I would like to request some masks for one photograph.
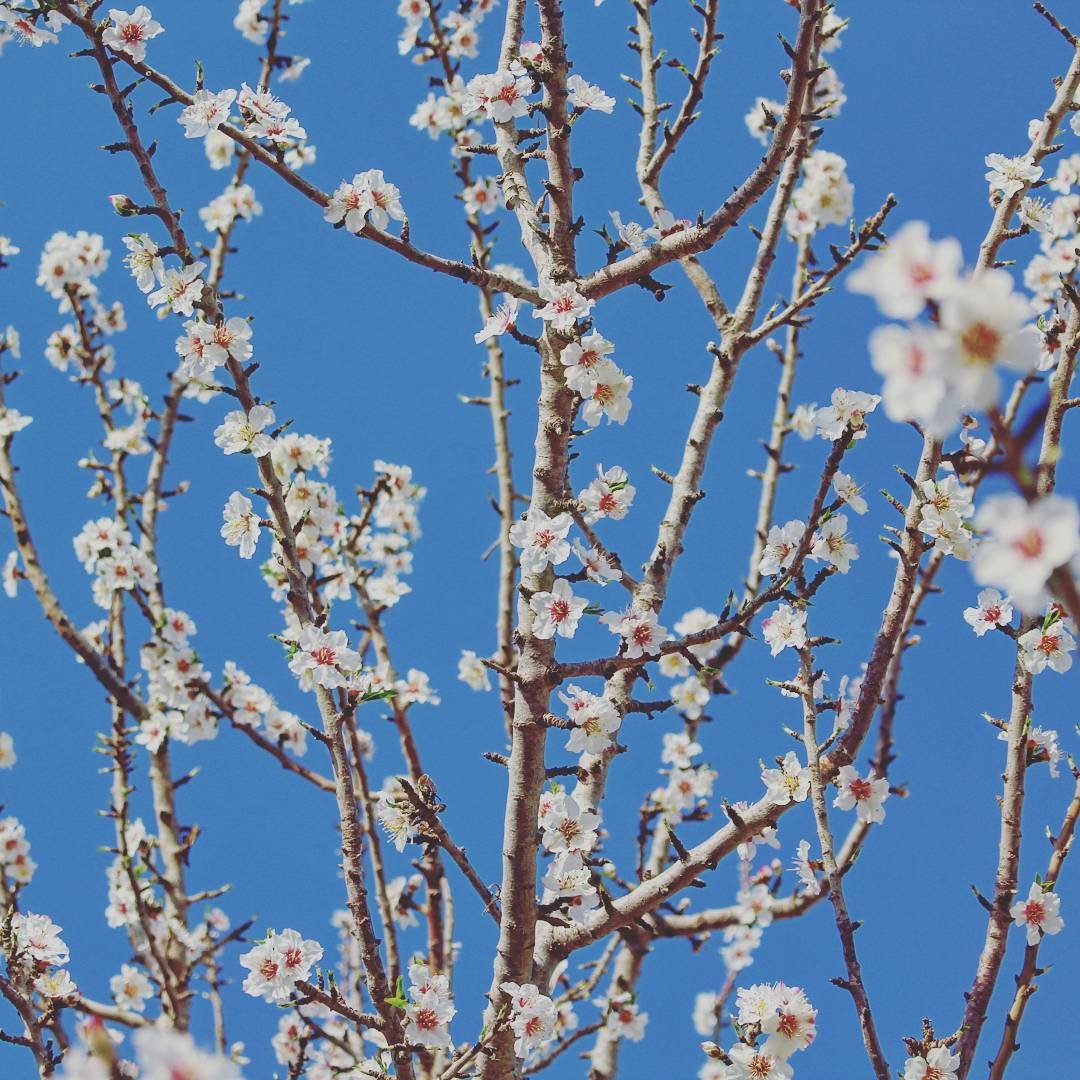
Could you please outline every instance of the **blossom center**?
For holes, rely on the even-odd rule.
[[[420,1008],[416,1014],[416,1024],[421,1030],[432,1031],[438,1028],[439,1024],[437,1013],[432,1008]]]
[[[862,801],[870,797],[872,788],[868,780],[857,778],[851,782],[850,787],[851,793],[856,800]]]
[[[1015,550],[1025,558],[1032,559],[1039,557],[1044,547],[1044,541],[1042,536],[1036,529],[1031,529],[1021,537],[1014,541],[1012,545]]]
[[[994,328],[984,323],[974,323],[965,329],[961,336],[961,342],[968,361],[985,364],[989,364],[993,362],[998,352],[1001,342],[1001,334]]]

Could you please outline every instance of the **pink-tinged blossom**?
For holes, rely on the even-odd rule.
[[[151,13],[145,5],[138,5],[131,14],[117,9],[109,9],[110,25],[106,28],[102,36],[102,44],[115,51],[124,53],[137,62],[142,62],[145,58],[147,41],[163,32],[163,27],[151,17]]]
[[[178,1077],[187,1080],[242,1080],[239,1066],[224,1056],[201,1051],[195,1045],[190,1035],[172,1030],[148,1026],[136,1029],[133,1039],[140,1068],[139,1076],[146,1080],[173,1080]],[[85,1080],[97,1080],[96,1074],[89,1074]],[[68,1060],[65,1055],[65,1068]]]
[[[660,230],[656,227],[645,227],[636,222],[630,222],[624,223],[618,210],[609,212],[620,243],[633,252],[641,251],[652,240],[660,237]]]
[[[547,816],[539,823],[543,830],[542,842],[545,849],[553,853],[568,851],[590,851],[597,842],[596,830],[600,824],[600,816],[595,811],[582,809],[570,794],[561,794],[553,800],[547,810]]]
[[[619,466],[612,467],[605,472],[601,465],[597,465],[597,479],[593,480],[588,487],[578,494],[578,499],[586,507],[585,521],[591,524],[603,518],[618,520],[624,519],[635,497],[636,488],[628,482],[628,475],[625,469]]]
[[[775,656],[788,647],[800,648],[806,644],[807,636],[805,627],[806,621],[806,611],[798,610],[785,603],[781,603],[761,624],[764,640],[770,647],[771,655]]]
[[[237,546],[241,558],[250,559],[254,554],[260,533],[260,517],[254,511],[252,501],[240,492],[234,492],[226,503],[223,513],[224,522],[219,532],[228,546]]]
[[[614,633],[619,634],[623,639],[626,658],[633,659],[647,655],[657,655],[667,636],[666,628],[658,624],[656,614],[650,610],[643,611],[633,610],[624,613],[608,612],[599,620]]]
[[[288,929],[278,934],[271,933],[267,939],[239,958],[241,966],[250,971],[243,984],[245,993],[276,1004],[282,1004],[288,1000],[298,980],[307,980],[313,965],[323,956],[323,950],[317,941],[303,939],[297,931]]]
[[[553,1039],[558,1014],[551,998],[541,994],[535,985],[504,982],[499,986],[511,999],[510,1025],[516,1037],[514,1048],[517,1057],[523,1059]]]
[[[556,633],[561,637],[570,638],[574,636],[582,614],[588,602],[584,599],[574,595],[569,584],[565,579],[560,578],[555,580],[550,591],[536,592],[529,601],[534,617],[531,631],[534,637],[544,640],[552,638]]]
[[[11,35],[22,44],[29,44],[36,48],[47,43],[56,43],[58,39],[57,34],[42,27],[22,13],[11,10],[6,7],[0,6],[0,26],[5,26]],[[5,35],[0,35],[0,45],[2,45]]]
[[[875,328],[868,341],[872,367],[885,379],[882,391],[884,411],[891,420],[898,422],[915,421],[930,433],[942,438],[950,433],[958,422],[960,410],[957,396],[946,376],[949,336],[939,329],[921,324],[913,324],[907,327],[890,324]]]
[[[611,582],[620,580],[622,576],[621,570],[615,567],[611,559],[597,548],[585,549],[581,542],[575,538],[573,545],[574,553],[581,562],[587,576],[593,583],[605,586]]]
[[[609,423],[625,424],[631,407],[630,394],[633,388],[633,377],[625,374],[611,361],[604,361],[596,367],[592,388],[588,394],[583,396],[584,401],[581,413],[582,418],[589,427],[596,427],[606,414]]]
[[[816,1036],[816,1011],[811,1005],[802,989],[778,983],[773,987],[772,1008],[761,1020],[761,1030],[767,1037],[762,1047],[763,1051],[785,1060],[797,1052],[809,1048]]]
[[[522,521],[515,522],[509,531],[510,542],[515,546],[523,549],[520,558],[522,572],[528,574],[539,574],[549,565],[559,565],[567,559],[570,553],[570,544],[566,538],[572,523],[572,517],[567,513],[560,513],[553,518],[533,507]]]
[[[606,1002],[602,1000],[594,1003],[602,1008],[607,1007],[604,1028],[616,1038],[625,1038],[635,1043],[643,1040],[649,1017],[649,1013],[640,1011],[640,1005],[628,997],[619,997]]]
[[[613,704],[605,697],[591,693],[571,683],[564,692],[559,691],[559,697],[567,707],[567,718],[575,725],[565,748],[575,754],[589,753],[598,754],[610,746],[614,736],[620,727],[621,717]]]
[[[345,631],[324,631],[308,624],[300,631],[297,650],[289,664],[290,670],[301,679],[301,684],[313,684],[329,689],[345,686],[347,680],[346,675],[359,669],[361,661],[360,654],[349,648]]]
[[[771,137],[770,133],[775,126],[777,119],[783,114],[785,106],[783,102],[779,102],[762,97],[757,97],[754,103],[744,117],[744,123],[750,135],[763,145],[768,145]]]
[[[47,967],[66,964],[69,959],[69,949],[60,937],[61,928],[48,917],[30,912],[16,912],[11,918],[11,929],[17,951],[29,957],[38,964]]]
[[[23,430],[33,421],[32,417],[22,414],[14,408],[5,408],[0,405],[0,439],[7,438],[19,431]]]
[[[466,211],[473,214],[483,214],[488,215],[494,213],[502,203],[502,192],[496,179],[492,177],[483,177],[462,190],[462,196]]]
[[[1072,667],[1073,661],[1072,653],[1076,648],[1076,641],[1066,628],[1064,622],[1057,621],[1048,626],[1037,626],[1018,637],[1018,644],[1021,650],[1020,659],[1025,669],[1033,675],[1043,672],[1047,667],[1058,673],[1064,673]]]
[[[399,188],[385,181],[381,170],[369,170],[355,175],[351,182],[343,182],[332,195],[324,213],[325,220],[333,224],[344,222],[344,226],[349,232],[360,233],[368,222],[376,229],[385,230],[390,218],[399,221],[405,221],[405,214],[400,198]]]
[[[599,894],[591,879],[591,872],[579,851],[570,851],[559,854],[552,862],[542,881],[544,887],[543,902],[550,903],[557,900],[561,907],[572,921],[580,925],[588,925],[600,908]]]
[[[866,259],[848,275],[847,284],[849,291],[873,297],[883,315],[891,318],[914,319],[922,312],[928,300],[939,301],[955,287],[964,260],[959,243],[951,238],[936,243],[929,239],[929,226],[924,222],[913,221],[906,224],[893,235],[884,249]]]
[[[951,1053],[948,1048],[939,1046],[931,1049],[924,1054],[907,1059],[904,1067],[903,1080],[956,1080],[961,1063],[960,1055]]]
[[[1044,935],[1056,935],[1064,926],[1064,921],[1060,914],[1060,898],[1053,892],[1045,889],[1037,883],[1032,883],[1026,900],[1019,900],[1009,909],[1015,926],[1026,927],[1026,939],[1029,946],[1038,945]]]
[[[1039,608],[1046,598],[1045,586],[1052,572],[1080,553],[1080,513],[1074,500],[1060,495],[1043,496],[1029,504],[1018,494],[1002,494],[990,497],[982,504],[975,518],[976,527],[985,534],[974,555],[973,574],[979,584],[995,586],[1005,591],[1023,611],[1031,612]]]
[[[591,394],[596,385],[597,375],[614,349],[614,345],[594,330],[581,338],[580,342],[572,342],[565,346],[560,355],[560,359],[566,370],[564,374],[568,386],[584,398]]]
[[[489,339],[506,333],[516,326],[519,307],[519,301],[513,297],[507,297],[486,321],[482,329],[474,335],[475,344],[481,344]]]
[[[202,138],[228,120],[230,109],[237,96],[237,92],[229,88],[216,94],[205,89],[195,91],[192,103],[183,110],[177,120],[184,128],[185,138]]]
[[[727,1052],[731,1062],[726,1075],[728,1080],[791,1080],[794,1074],[790,1065],[777,1055],[768,1053],[763,1048],[759,1048],[743,1043],[738,1043]]]
[[[458,661],[458,671],[457,678],[475,691],[489,691],[491,687],[490,677],[487,669],[474,650],[463,650]]]
[[[547,302],[534,310],[533,316],[551,324],[555,330],[566,332],[572,330],[576,320],[587,317],[596,302],[579,294],[574,282],[554,285],[542,284],[539,290],[541,298]]]
[[[480,111],[495,123],[506,123],[529,114],[529,105],[525,97],[532,91],[532,79],[524,75],[518,76],[507,70],[488,75],[484,74],[474,77],[467,85],[462,103],[465,116]]]
[[[17,757],[14,747],[14,740],[8,732],[0,732],[0,769],[5,770],[10,769],[17,763]],[[2,836],[3,831],[2,824],[0,824],[0,864],[6,861],[6,852],[3,847]]]
[[[1010,601],[995,589],[990,588],[979,591],[976,606],[966,608],[963,613],[964,620],[970,625],[977,636],[981,637],[995,627],[1008,626],[1012,620],[1013,610]]]
[[[859,821],[865,823],[880,823],[885,819],[884,801],[889,797],[889,785],[887,779],[870,774],[865,778],[860,777],[852,765],[844,765],[839,771],[836,781],[838,792],[833,805],[844,810],[855,809]]]

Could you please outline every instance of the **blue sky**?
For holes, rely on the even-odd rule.
[[[487,416],[455,396],[484,392],[473,293],[325,226],[318,211],[272,175],[252,172],[264,217],[239,229],[226,281],[253,317],[259,389],[301,431],[334,438],[333,480],[341,493],[369,480],[374,458],[409,463],[428,490],[410,594],[387,619],[397,666],[428,670],[444,702],[412,713],[452,830],[489,881],[498,877],[503,775],[479,755],[504,748],[498,703],[455,682],[459,650],[494,648],[495,566],[479,559],[496,534],[485,470],[492,457]],[[979,715],[1007,713],[1012,659],[1003,637],[976,641],[959,616],[975,592],[965,567],[951,566],[924,611],[930,622],[905,671],[894,779],[908,784],[911,798],[893,801],[847,883],[869,992],[892,1064],[927,1015],[945,1032],[958,1026],[985,925],[969,886],[992,889],[1002,748]],[[0,64],[6,150],[0,169],[0,229],[24,250],[0,276],[0,322],[22,332],[25,376],[10,389],[10,404],[37,419],[16,441],[24,498],[45,567],[77,624],[98,617],[70,538],[94,512],[75,462],[98,438],[86,397],[45,362],[41,346],[61,320],[33,279],[41,246],[54,230],[103,232],[114,257],[102,293],[125,302],[131,329],[116,341],[120,370],[157,394],[174,359],[175,324],[152,319],[119,260],[125,228],[104,199],[115,190],[142,197],[131,161],[97,150],[119,136],[106,102],[86,88],[95,71],[60,48],[8,48]],[[989,221],[983,155],[1024,149],[1027,120],[1043,111],[1068,60],[1066,44],[1024,3],[952,4],[915,0],[904,5],[854,4],[843,47],[833,58],[849,99],[821,145],[847,157],[860,219],[896,192],[895,223],[926,218],[935,235],[957,235],[971,259]],[[77,982],[99,999],[127,953],[122,934],[104,926],[107,781],[91,748],[109,718],[101,692],[46,625],[28,589],[0,609],[0,728],[15,735],[20,765],[0,777],[0,803],[25,822],[40,869],[24,901],[63,925]],[[315,2],[295,9],[286,48],[314,58],[303,79],[283,92],[319,149],[310,177],[325,190],[361,169],[380,168],[401,188],[416,244],[458,258],[467,247],[445,148],[406,126],[428,75],[397,56],[395,4]],[[202,770],[180,795],[181,818],[203,825],[191,872],[195,887],[234,886],[225,906],[236,922],[257,913],[260,927],[292,926],[334,948],[328,919],[345,898],[337,876],[333,806],[228,730],[215,742],[176,752],[176,770]],[[197,620],[199,654],[213,671],[232,658],[291,709],[309,709],[268,637],[278,618],[256,571],[217,538],[221,507],[230,492],[250,484],[250,461],[222,457],[210,438],[226,404],[212,403],[179,432],[171,478],[192,481],[163,521],[162,557],[168,597]],[[675,468],[693,403],[683,386],[706,379],[713,325],[677,271],[660,275],[677,286],[660,306],[638,289],[605,300],[596,318],[636,385],[628,426],[599,429],[581,444],[574,481],[584,487],[595,462],[626,465],[639,492],[631,517],[610,527],[611,542],[632,566],[648,554],[667,492],[648,467]],[[668,168],[664,194],[680,217],[714,208],[758,159],[741,119],[756,95],[781,97],[779,31],[794,34],[794,13],[779,0],[723,4],[724,40],[701,121]],[[744,573],[757,487],[745,470],[760,466],[776,371],[769,352],[748,355],[718,436],[685,556],[674,578],[665,625],[698,603],[717,609]],[[575,129],[583,270],[603,263],[603,243],[593,234],[613,208],[636,218],[636,124],[619,77],[637,62],[624,46],[629,5],[567,0],[569,48],[576,70],[620,99],[613,116],[587,115]],[[829,907],[771,929],[745,978],[802,984],[819,1010],[819,1042],[794,1062],[799,1077],[868,1076],[850,1000],[828,982],[843,968]],[[729,674],[735,694],[715,702],[702,739],[720,794],[734,801],[759,795],[758,763],[790,748],[781,730],[799,717],[763,680],[788,677],[794,661],[751,643]],[[723,981],[716,940],[696,953],[677,940],[656,948],[640,988],[653,1037],[624,1051],[625,1076],[693,1075],[701,1060],[689,1016],[694,994]],[[189,86],[200,58],[212,89],[254,80],[258,53],[230,28],[233,6],[216,0],[160,0],[152,9],[168,32],[151,44],[150,60]],[[826,659],[834,681],[865,659],[891,581],[891,563],[876,536],[890,515],[880,497],[853,529],[864,555],[850,575],[830,582],[816,619],[842,642]],[[835,385],[877,391],[864,343],[877,318],[869,302],[839,292],[821,306],[805,341],[795,400],[824,401]],[[1052,968],[1026,1014],[1014,1076],[1023,1079],[1074,1067],[1076,1046],[1061,1036],[1080,988],[1080,951],[1071,925],[1042,951]],[[625,737],[634,750],[616,761],[606,817],[614,858],[627,861],[641,795],[658,782],[660,736],[678,720],[630,718]],[[194,236],[201,233],[196,213],[225,183],[164,109],[145,128],[160,140],[159,171]],[[460,1039],[475,1035],[494,942],[472,894],[455,878],[462,955],[456,986]],[[848,464],[869,491],[899,486],[892,465],[914,466],[918,437],[879,416]],[[274,1008],[243,996],[233,950],[227,1019],[230,1038],[246,1040],[253,1077],[271,1076]],[[1045,868],[1044,826],[1059,824],[1071,784],[1031,772],[1021,882]],[[536,378],[531,353],[509,346],[519,486],[527,473]],[[1072,750],[1071,677],[1045,673],[1036,680],[1036,723],[1058,728]],[[792,445],[796,470],[780,492],[779,519],[803,515],[826,444]],[[753,238],[741,227],[705,260],[727,294],[738,288]],[[684,61],[692,53],[681,4],[657,6],[660,41]],[[375,710],[366,721],[381,741],[375,777],[399,770],[393,739]],[[784,862],[812,828],[808,806],[782,819]],[[735,866],[722,866],[694,903],[727,903],[735,888]],[[467,73],[493,68],[498,12],[485,24],[484,51]],[[1065,922],[1073,922],[1078,869],[1068,863],[1061,882]],[[498,258],[524,264],[514,225],[501,225]],[[17,1080],[33,1075],[27,1059],[5,1048],[0,1072]],[[996,1048],[1004,1004],[998,995],[979,1058]],[[610,642],[597,630],[564,653],[588,657]],[[765,297],[780,295],[790,278],[786,252]],[[1000,981],[1007,990],[1023,949],[1017,935]],[[569,1054],[549,1076],[580,1076],[585,1068]],[[1008,78],[987,79],[988,57],[1007,58]],[[1065,458],[1062,485],[1076,494],[1076,475]],[[566,760],[557,738],[550,760]]]

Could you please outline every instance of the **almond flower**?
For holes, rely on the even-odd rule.
[[[991,192],[1000,191],[1008,197],[1028,187],[1042,177],[1043,169],[1028,156],[1009,158],[997,153],[986,155],[985,163],[989,170],[985,175]]]
[[[633,659],[647,655],[658,655],[662,644],[667,638],[667,629],[658,624],[656,614],[650,610],[646,611],[631,610],[623,613],[608,612],[599,620],[613,632],[623,637],[626,658]]]
[[[225,506],[223,513],[224,522],[219,533],[229,546],[237,546],[241,558],[250,559],[254,554],[260,533],[260,520],[253,507],[251,500],[239,492],[234,492]]]
[[[534,617],[531,631],[534,637],[543,640],[551,639],[556,633],[561,637],[570,638],[574,636],[581,616],[588,602],[583,598],[576,597],[565,579],[560,578],[555,580],[550,591],[536,592],[529,601]]]
[[[924,222],[912,221],[900,228],[881,251],[870,256],[851,272],[847,280],[848,291],[871,296],[875,300],[882,314],[891,318],[914,319],[923,311],[928,300],[939,301],[950,292],[957,282],[963,263],[962,251],[958,242],[951,238],[936,242],[929,239],[929,226]]]
[[[230,108],[237,96],[236,90],[227,89],[216,94],[206,89],[200,89],[195,92],[192,103],[183,110],[177,120],[184,128],[185,138],[202,138],[228,120]]]
[[[798,610],[785,603],[781,603],[770,616],[763,620],[761,626],[765,642],[770,646],[771,655],[776,656],[785,648],[790,647],[800,648],[806,644],[807,636],[805,627],[806,621],[806,611]]]
[[[956,1080],[961,1062],[960,1055],[951,1053],[948,1048],[939,1046],[931,1049],[923,1055],[907,1059],[902,1080]]]
[[[839,771],[837,779],[838,794],[832,805],[844,810],[856,809],[858,820],[864,823],[881,823],[885,817],[883,803],[889,797],[888,780],[871,774],[865,779],[860,777],[853,766],[845,765]]]
[[[971,626],[976,636],[981,637],[994,627],[1010,625],[1013,614],[1013,610],[1009,601],[998,590],[990,588],[979,591],[977,605],[965,609],[963,613],[964,620]]]
[[[607,95],[598,87],[589,83],[580,75],[572,75],[567,79],[566,86],[569,101],[574,107],[579,109],[600,111],[610,114],[616,104],[615,99]]]
[[[163,32],[163,27],[151,17],[149,9],[143,5],[138,5],[131,14],[117,9],[110,9],[109,16],[111,23],[105,30],[102,36],[102,44],[116,52],[122,52],[138,63],[145,59],[147,41]]]
[[[523,548],[520,559],[522,573],[537,574],[543,571],[549,564],[553,566],[563,563],[570,555],[570,545],[566,538],[572,523],[569,513],[561,513],[552,518],[539,509],[531,508],[523,521],[515,522],[509,531],[510,542],[516,547]]]
[[[805,532],[805,524],[800,520],[792,520],[782,526],[774,525],[770,527],[758,566],[758,572],[763,575],[771,576],[790,569]]]
[[[273,410],[263,405],[255,405],[247,412],[240,410],[229,412],[220,426],[215,429],[215,444],[220,447],[226,455],[238,453],[249,453],[256,458],[263,457],[272,452],[274,444],[272,437],[262,433],[264,428],[274,423],[275,415]]]
[[[1064,927],[1064,921],[1059,914],[1060,906],[1060,898],[1053,892],[1045,889],[1037,883],[1032,883],[1026,900],[1020,900],[1009,909],[1015,926],[1026,927],[1027,945],[1032,946],[1039,944],[1043,935],[1055,935]]]
[[[492,315],[487,318],[483,328],[474,335],[474,342],[479,345],[491,338],[509,332],[511,328],[515,327],[519,308],[519,301],[513,297],[506,297]]]
[[[810,769],[803,765],[795,751],[788,751],[778,769],[763,769],[761,776],[766,786],[765,797],[774,805],[782,806],[792,802],[801,802],[806,799],[810,786]]]
[[[576,283],[565,283],[554,285],[541,284],[539,291],[546,303],[533,311],[534,317],[549,322],[555,330],[566,332],[572,330],[576,320],[587,317],[595,302],[577,292]]]
[[[595,584],[606,586],[612,581],[616,581],[622,579],[622,571],[615,567],[611,559],[597,548],[585,549],[579,540],[575,539],[573,543],[574,553],[581,562],[588,579]]]
[[[196,262],[177,269],[167,269],[159,276],[160,288],[147,296],[148,304],[154,308],[165,306],[174,313],[190,317],[193,313],[195,304],[201,299],[204,287],[204,283],[200,275],[205,267],[204,263]]]
[[[1003,494],[990,497],[982,504],[975,518],[976,527],[987,534],[977,548],[973,562],[974,578],[979,584],[995,586],[1007,592],[1021,609],[1029,612],[1041,606],[1046,596],[1045,586],[1052,572],[1080,553],[1080,513],[1074,500],[1060,495],[1043,496],[1029,504],[1018,494]]]
[[[307,979],[312,967],[323,955],[323,948],[315,940],[304,940],[296,930],[287,929],[278,934],[271,932],[267,939],[240,957],[240,964],[250,971],[243,984],[244,993],[281,1005],[289,999],[298,981]]]
[[[1021,661],[1026,670],[1033,675],[1041,673],[1048,667],[1058,673],[1064,673],[1072,667],[1073,658],[1070,654],[1076,649],[1076,641],[1066,628],[1064,622],[1058,621],[1048,626],[1037,626],[1020,636],[1017,642],[1021,650]]]
[[[289,662],[290,670],[301,679],[301,685],[317,685],[330,690],[347,684],[346,673],[358,671],[361,663],[360,654],[348,647],[348,639],[345,631],[323,631],[309,624],[300,631],[297,651]]]

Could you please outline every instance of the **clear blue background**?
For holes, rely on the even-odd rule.
[[[317,209],[268,173],[250,174],[266,215],[238,231],[225,285],[244,295],[230,309],[255,315],[256,387],[302,430],[334,438],[334,480],[342,494],[368,479],[374,457],[410,463],[428,491],[411,593],[388,619],[397,666],[427,669],[444,704],[414,709],[414,724],[455,833],[488,881],[498,878],[503,775],[479,755],[504,746],[499,704],[454,680],[460,649],[493,649],[495,565],[479,559],[493,538],[488,415],[455,397],[484,392],[474,294],[325,226]],[[892,801],[847,884],[870,995],[893,1067],[903,1064],[900,1040],[930,1015],[943,1033],[958,1026],[986,923],[968,885],[992,890],[1003,747],[979,715],[1007,713],[1012,651],[1003,637],[976,641],[959,616],[975,594],[965,566],[950,566],[924,612],[931,622],[905,670],[893,779],[909,783],[911,798]],[[120,262],[122,223],[104,199],[115,190],[143,197],[131,160],[97,150],[120,135],[105,100],[87,90],[94,66],[65,56],[79,44],[69,31],[58,48],[7,48],[0,69],[5,118],[0,229],[24,249],[0,279],[0,321],[22,330],[25,376],[10,388],[10,404],[37,418],[15,446],[27,509],[44,564],[77,624],[98,617],[70,538],[98,510],[83,499],[87,478],[73,464],[98,438],[89,400],[43,360],[44,338],[63,321],[33,280],[40,247],[55,229],[103,232],[113,256],[102,295],[124,300],[132,329],[117,340],[119,370],[159,395],[174,360],[175,323],[153,320]],[[982,156],[1023,151],[1028,120],[1043,111],[1068,60],[1066,44],[1023,2],[856,4],[836,64],[850,99],[821,144],[847,157],[860,219],[896,191],[896,222],[921,217],[974,253],[989,220]],[[107,780],[91,747],[108,720],[102,693],[47,627],[28,588],[0,609],[0,728],[15,735],[20,764],[0,777],[0,800],[25,822],[40,869],[23,902],[62,924],[79,986],[100,999],[127,952],[123,935],[104,926]],[[360,169],[379,167],[401,188],[418,245],[460,257],[467,247],[445,146],[405,126],[429,74],[397,56],[395,4],[317,2],[293,8],[286,49],[315,57],[300,83],[281,88],[319,149],[309,176],[326,190]],[[228,730],[215,742],[175,751],[176,770],[203,770],[180,795],[181,819],[203,825],[190,876],[194,889],[233,883],[225,905],[235,922],[256,913],[262,926],[294,926],[335,950],[329,916],[342,905],[332,803]],[[168,598],[198,621],[198,651],[214,671],[231,657],[290,708],[311,712],[267,635],[279,624],[254,564],[241,562],[217,537],[222,502],[252,482],[250,460],[221,457],[210,436],[227,403],[218,402],[180,430],[170,479],[193,482],[163,519],[162,557]],[[574,481],[584,487],[595,461],[626,465],[639,492],[631,517],[604,532],[631,565],[647,556],[668,491],[647,469],[676,467],[693,402],[681,387],[706,379],[713,326],[677,269],[660,275],[677,286],[662,306],[637,289],[604,301],[596,318],[636,383],[630,422],[582,441]],[[713,70],[705,115],[667,170],[664,194],[680,216],[714,208],[761,152],[742,127],[754,95],[782,97],[777,30],[794,35],[794,13],[780,0],[723,4],[724,49]],[[664,622],[700,602],[717,610],[743,576],[758,487],[745,470],[760,466],[777,365],[763,348],[747,357],[720,430]],[[586,115],[575,130],[575,159],[586,170],[576,200],[589,225],[579,244],[583,270],[604,261],[598,229],[612,208],[635,218],[636,123],[618,74],[637,70],[625,44],[629,5],[567,0],[570,53],[578,71],[621,99],[613,117]],[[850,1000],[827,981],[843,967],[827,903],[802,920],[772,927],[745,978],[802,984],[819,1010],[819,1041],[793,1062],[800,1077],[869,1076]],[[762,682],[791,675],[794,661],[749,644],[730,676],[736,694],[715,702],[702,742],[719,775],[716,793],[737,801],[760,795],[757,762],[789,749],[780,727],[798,722],[797,708]],[[692,1076],[702,1061],[689,1017],[694,994],[722,982],[717,939],[694,955],[684,941],[662,942],[648,962],[640,1002],[651,1015],[650,1039],[623,1049],[624,1076]],[[1012,1076],[1076,1075],[1073,1006],[1080,988],[1076,866],[1068,863],[1061,884],[1067,931],[1047,943],[1041,959],[1054,965],[1029,1007]],[[214,0],[161,0],[152,8],[168,32],[150,45],[150,60],[189,86],[199,57],[213,89],[255,80],[258,52],[230,28],[235,5]],[[835,681],[865,658],[893,572],[877,534],[892,512],[875,496],[870,515],[853,523],[864,553],[851,575],[832,581],[814,617],[844,643],[824,658]],[[821,307],[805,343],[795,400],[825,401],[834,385],[878,390],[864,351],[873,305],[840,292]],[[629,718],[606,812],[612,854],[627,867],[641,793],[657,783],[660,735],[678,720]],[[207,170],[200,143],[183,141],[173,108],[145,124],[162,145],[156,163],[194,238],[203,235],[195,211],[220,191],[229,174]],[[475,1037],[494,942],[473,895],[451,870],[464,954],[457,970],[458,1039]],[[228,1038],[246,1040],[252,1077],[271,1076],[275,1009],[240,994],[236,948],[229,953]],[[914,465],[917,436],[878,417],[849,464],[867,489],[900,488],[891,464]],[[1021,882],[1045,868],[1044,826],[1059,824],[1071,785],[1031,772]],[[526,483],[536,378],[532,354],[509,345],[518,485]],[[1036,717],[1074,747],[1075,677],[1047,673],[1036,680]],[[791,443],[801,469],[783,483],[778,517],[802,516],[826,445]],[[751,238],[743,227],[705,260],[730,300],[746,270]],[[684,4],[657,6],[659,42],[685,62],[693,56]],[[375,777],[399,770],[395,739],[373,710],[366,719],[381,741]],[[807,807],[783,818],[784,863],[812,825]],[[730,902],[736,869],[723,866],[694,904]],[[466,73],[492,69],[499,11],[483,26],[484,54]],[[512,222],[504,221],[498,258],[525,265]],[[1005,1002],[998,994],[978,1058],[995,1050]],[[6,1047],[0,1075],[32,1076],[27,1057]],[[611,638],[592,631],[562,653],[591,656]],[[1022,951],[1017,933],[999,984],[1007,994]],[[788,287],[787,252],[765,294],[768,301]],[[570,1053],[548,1075],[582,1076],[586,1067]],[[682,95],[678,76],[664,72],[666,96]],[[1064,458],[1063,485],[1076,491],[1071,455]],[[567,760],[556,736],[549,760]],[[141,90],[139,115],[156,97]],[[327,768],[317,745],[307,760]]]

